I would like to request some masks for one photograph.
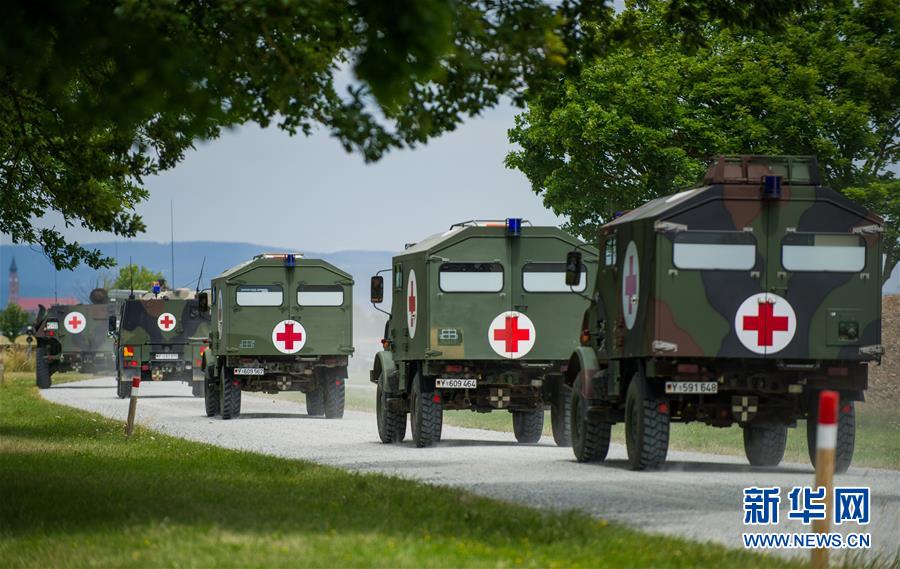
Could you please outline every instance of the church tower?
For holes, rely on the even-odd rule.
[[[8,303],[11,304],[13,303],[18,304],[19,300],[19,280],[16,262],[14,256],[9,268],[8,291]]]

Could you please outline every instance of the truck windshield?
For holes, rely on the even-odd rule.
[[[281,286],[277,285],[246,285],[237,287],[236,296],[236,303],[240,306],[280,306],[283,301],[283,290]]]
[[[673,261],[675,266],[680,269],[719,270],[752,270],[756,263],[756,239],[750,232],[687,231],[676,235],[673,247]]]
[[[586,267],[582,266],[581,273],[581,278],[578,286],[572,287],[565,284],[565,264],[553,262],[526,263],[523,268],[523,287],[526,292],[582,292],[586,289],[587,283]]]
[[[342,306],[344,301],[344,293],[342,285],[299,285],[297,295],[297,301],[300,306]]]
[[[439,283],[441,291],[446,292],[501,292],[503,288],[504,275],[502,265],[498,263],[443,263],[439,269]]]
[[[840,272],[858,272],[863,270],[865,266],[865,242],[859,235],[832,234],[792,233],[787,235],[782,242],[782,265],[786,270],[795,271]]]

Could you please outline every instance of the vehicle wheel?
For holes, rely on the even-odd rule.
[[[195,397],[204,397],[205,388],[204,385],[205,382],[200,380],[191,380],[192,395]]]
[[[513,421],[513,428],[515,436],[518,442],[530,444],[537,443],[540,439],[543,431],[544,415],[544,410],[517,411],[512,411]]]
[[[310,392],[305,393],[307,415],[312,416],[320,416],[324,415],[326,411],[325,404],[325,389],[324,382],[318,380]]]
[[[609,450],[612,424],[608,423],[594,422],[588,420],[587,413],[587,402],[583,395],[583,388],[582,379],[578,378],[573,387],[571,397],[571,422],[572,446],[577,462],[592,462],[605,460]]]
[[[241,400],[242,394],[239,380],[235,380],[232,374],[227,371],[227,368],[223,368],[222,372],[224,376],[222,383],[222,418],[225,420],[236,418],[240,415],[241,409]]]
[[[211,372],[207,369],[205,380],[204,398],[205,400],[205,409],[207,417],[213,417],[220,414],[220,395],[221,391],[218,381],[212,377]]]
[[[129,381],[117,381],[117,394],[119,398],[124,399],[131,397],[132,389],[132,383]]]
[[[428,447],[440,441],[442,426],[442,406],[438,395],[431,389],[426,389],[422,384],[426,382],[418,372],[413,381],[413,385],[410,405],[411,415],[410,419],[412,430],[413,441],[417,447]]]
[[[835,473],[845,473],[851,465],[855,448],[855,402],[841,398],[839,405],[836,448],[835,452]],[[817,437],[818,411],[818,397],[816,397],[807,422],[807,430],[808,450],[811,463],[815,467]]]
[[[571,390],[560,381],[559,390],[551,405],[550,415],[551,419],[551,428],[554,440],[557,445],[561,447],[566,447],[571,445],[571,422],[572,403]]]
[[[331,419],[338,419],[343,417],[345,404],[345,378],[338,373],[326,373],[324,380],[324,413],[326,418]]]
[[[656,398],[651,395],[645,378],[636,372],[627,390],[625,415],[626,431],[626,445],[630,465],[633,470],[658,469],[664,464],[667,454],[669,435],[669,413],[667,400],[663,398]]]
[[[389,408],[387,402],[387,392],[385,392],[382,385],[384,378],[382,377],[377,385],[376,392],[376,412],[378,432],[380,440],[384,443],[398,443],[403,441],[406,433],[407,415],[405,412],[394,410]]]
[[[47,389],[51,387],[51,379],[50,366],[46,356],[46,348],[42,347],[38,347],[35,352],[35,356],[36,384],[39,389]]]
[[[787,435],[787,425],[759,425],[749,424],[743,426],[743,435],[745,454],[751,466],[766,467],[776,466],[782,461],[786,447]]]

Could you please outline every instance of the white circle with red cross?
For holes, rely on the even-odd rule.
[[[165,312],[158,317],[157,322],[158,326],[161,330],[165,332],[169,332],[174,330],[177,322],[175,317],[172,313]]]
[[[775,294],[769,293],[758,293],[747,298],[739,307],[736,314],[734,324],[737,335],[742,344],[748,349],[757,354],[772,354],[782,350],[789,345],[795,334],[797,322],[795,312],[787,300]]]
[[[500,314],[492,320],[488,330],[488,340],[493,350],[502,357],[510,359],[517,359],[523,357],[533,348],[536,337],[535,326],[528,316],[516,311],[508,311]]]
[[[407,323],[410,339],[414,338],[416,330],[418,306],[417,297],[417,284],[414,270],[411,269],[408,276],[406,300],[407,308]]]
[[[281,352],[287,354],[293,354],[301,350],[304,346],[307,340],[307,334],[305,329],[299,322],[292,320],[284,320],[275,325],[272,334],[272,341],[275,347]]]
[[[625,255],[623,259],[622,274],[622,307],[624,320],[628,331],[633,328],[636,320],[639,307],[639,259],[636,245],[632,240],[627,246]]]
[[[64,327],[66,331],[72,334],[78,334],[85,330],[86,324],[86,320],[83,314],[76,311],[74,311],[67,314],[64,321]]]

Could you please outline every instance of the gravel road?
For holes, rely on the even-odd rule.
[[[348,411],[342,421],[307,417],[302,405],[268,396],[245,396],[240,419],[229,421],[205,417],[202,400],[191,397],[189,387],[179,383],[144,384],[138,407],[138,422],[159,432],[223,447],[311,461],[356,471],[377,472],[432,483],[463,488],[478,494],[541,508],[577,509],[605,519],[614,520],[648,531],[677,535],[703,541],[710,540],[735,548],[741,547],[742,519],[742,489],[750,485],[782,487],[781,521],[778,531],[809,531],[808,527],[792,521],[785,523],[788,506],[787,491],[794,485],[812,485],[813,471],[808,464],[786,464],[774,469],[752,469],[737,457],[670,451],[666,471],[635,473],[627,469],[625,448],[614,444],[605,464],[576,464],[570,449],[557,447],[546,437],[537,445],[518,445],[511,433],[444,426],[443,442],[433,448],[415,449],[409,440],[399,445],[384,445],[378,441],[374,414]],[[874,553],[896,555],[900,541],[900,471],[855,467],[837,479],[837,484],[872,487],[871,525],[842,524],[841,532],[871,532]],[[59,385],[41,393],[48,400],[124,420],[129,403],[116,397],[113,378],[101,378]]]

